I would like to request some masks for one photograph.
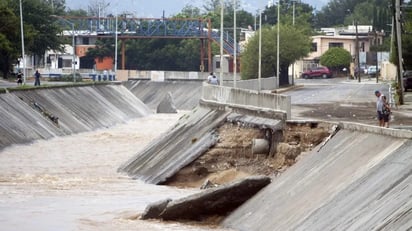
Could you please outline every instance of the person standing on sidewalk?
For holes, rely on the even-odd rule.
[[[23,82],[23,75],[21,71],[19,70],[17,74],[17,80],[16,81],[18,86],[21,86]]]
[[[39,72],[38,71],[37,69],[34,75],[35,79],[34,87],[35,86],[40,86],[40,78],[41,76]]]
[[[376,105],[377,113],[378,123],[380,127],[389,127],[389,123],[390,111],[389,105],[387,102],[386,98],[380,91],[376,90],[375,92],[375,96],[377,97]]]

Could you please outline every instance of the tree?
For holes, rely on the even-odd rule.
[[[313,16],[312,13],[314,10],[312,6],[308,4],[302,2],[298,3],[295,2],[295,26],[302,26],[305,28],[310,28],[310,24],[313,20]],[[280,19],[281,23],[286,24],[293,24],[293,4],[292,0],[285,0],[281,1],[280,10]],[[263,24],[275,25],[277,22],[277,14],[278,8],[277,4],[270,7],[266,7],[262,14],[263,20]]]
[[[54,25],[55,20],[52,16],[53,14],[53,10],[46,0],[24,0],[22,2],[24,29],[24,36],[26,53],[39,57],[35,61],[35,65],[38,65],[43,57],[46,50],[60,50],[61,48],[62,40],[58,36],[60,29],[55,23]],[[19,15],[20,13],[19,1],[7,0],[6,5],[13,11],[15,15]],[[15,43],[20,43],[18,39]],[[20,44],[17,46],[21,50]]]
[[[6,6],[4,2],[0,2],[0,21],[3,23],[0,27],[0,60],[1,72],[3,73],[3,77],[6,78],[10,69],[12,64],[16,62],[17,58],[19,55],[17,47],[18,46],[15,41],[19,41],[18,37],[19,25],[19,21],[17,16],[13,13],[11,9]]]
[[[182,11],[173,17],[180,18],[199,18],[201,17],[200,8],[193,6],[189,4],[185,6],[183,6],[185,7],[181,10]]]
[[[405,70],[411,70],[412,68],[412,16],[412,12],[411,8],[412,6],[412,2],[409,1],[406,5],[407,7],[404,8],[403,13],[404,24],[403,25],[404,30],[402,31],[407,32],[402,34],[402,51],[404,63],[404,66]]]
[[[158,70],[181,71],[199,71],[200,57],[200,52],[199,50],[200,44],[199,40],[189,39],[182,40],[150,39],[144,39],[140,40],[128,40],[127,45],[126,57],[127,55],[126,66],[128,69],[149,70]]]
[[[65,10],[65,0],[44,0],[45,3],[51,6],[54,15],[60,15],[64,14]]]
[[[113,58],[115,53],[114,48],[114,39],[112,38],[102,38],[104,39],[100,39],[96,40],[95,47],[93,48],[89,48],[89,49],[86,54],[88,56],[90,56],[96,58],[112,57]]]
[[[339,26],[347,24],[352,24],[356,21],[360,24],[369,25],[373,25],[375,30],[385,30],[389,29],[387,24],[390,23],[390,9],[388,9],[388,0],[332,0],[319,11],[315,15],[315,28],[328,27]]]
[[[345,67],[349,67],[352,59],[350,52],[340,47],[335,47],[328,49],[320,58],[320,64],[329,68],[336,71],[340,71],[341,70]]]
[[[280,60],[279,59],[280,67],[280,77],[279,81],[281,85],[285,85],[289,84],[288,79],[288,67],[295,61],[308,55],[311,47],[311,38],[303,32],[305,31],[289,25],[280,25],[280,48],[279,52]],[[262,31],[262,77],[270,77],[275,75],[276,69],[276,63],[277,53],[276,49],[277,27],[263,26]],[[250,79],[257,78],[258,68],[259,38],[258,31],[249,41],[246,46],[245,50],[242,55],[241,65],[242,67],[242,79]]]

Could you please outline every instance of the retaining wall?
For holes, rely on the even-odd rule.
[[[267,109],[281,111],[287,114],[287,118],[290,119],[291,115],[291,100],[290,96],[275,94],[259,92],[251,90],[240,89],[238,88],[224,87],[213,85],[204,84],[202,91],[202,100],[206,102],[214,102],[222,104],[240,106],[247,106],[253,108]]]
[[[12,90],[11,88],[9,93],[0,94],[0,115],[2,119],[0,121],[0,149],[12,144],[25,143],[39,139],[47,139],[53,137],[67,135],[82,132],[91,131],[96,129],[109,127],[119,123],[123,123],[133,118],[142,117],[151,113],[149,108],[123,86],[119,84],[100,84],[96,85],[86,85],[73,87],[69,86],[64,87],[60,86],[35,88],[26,90]]]

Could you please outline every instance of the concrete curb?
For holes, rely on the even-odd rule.
[[[283,88],[272,90],[271,93],[282,93],[287,91],[296,89],[301,88],[305,87],[303,86],[305,85],[294,85],[292,86]]]
[[[411,139],[412,139],[412,131],[396,129],[392,128],[387,128],[370,125],[367,125],[358,123],[344,122],[340,122],[338,127],[349,130],[356,131],[371,133],[376,134],[389,136],[398,138]]]

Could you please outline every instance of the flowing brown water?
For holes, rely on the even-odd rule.
[[[145,221],[137,219],[149,203],[168,198],[177,198],[197,192],[197,189],[180,189],[171,187],[146,184],[117,173],[117,167],[133,156],[153,139],[162,134],[182,116],[183,112],[176,114],[156,114],[134,120],[122,125],[107,129],[65,137],[60,137],[45,141],[37,141],[31,144],[11,146],[0,152],[0,220],[1,230],[31,230],[51,231],[78,230],[187,230],[224,230],[211,227],[187,225],[175,222]]]

